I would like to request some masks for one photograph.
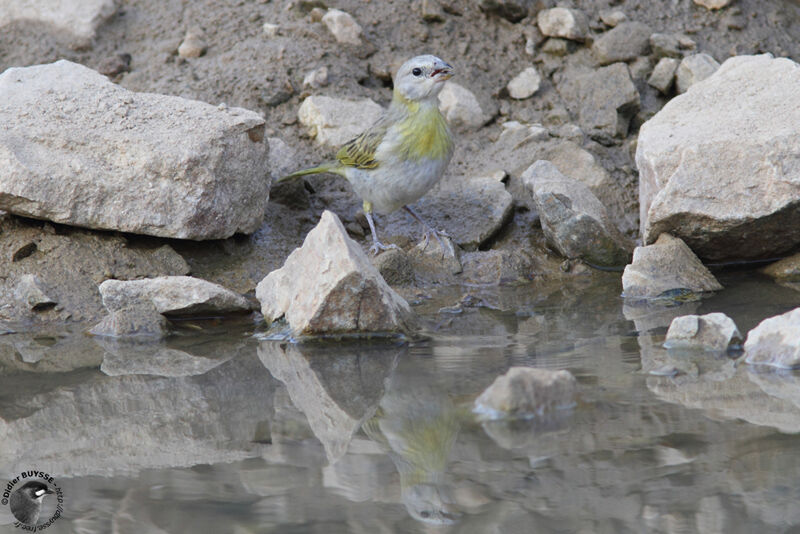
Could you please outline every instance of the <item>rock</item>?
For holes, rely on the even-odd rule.
[[[441,5],[438,0],[422,0],[421,9],[422,20],[429,23],[440,22],[444,22],[445,18],[445,13]]]
[[[62,60],[52,64],[9,69],[0,76],[0,123],[5,125],[0,135],[0,208],[15,214],[77,226],[194,240],[226,238],[237,232],[252,233],[261,225],[269,191],[269,181],[264,179],[269,147],[263,141],[264,120],[258,114],[239,108],[219,109],[208,104],[171,96],[130,92],[84,66]]]
[[[303,79],[303,87],[317,89],[328,85],[329,81],[329,74],[328,69],[325,65],[309,72]]]
[[[715,10],[723,8],[730,4],[731,0],[692,0],[695,4],[706,8],[710,10]]]
[[[769,318],[764,320],[748,333],[744,347],[747,364],[764,365],[785,369],[795,369],[800,368],[800,308],[796,308],[781,315]]]
[[[680,41],[676,35],[664,33],[653,33],[650,37],[650,44],[653,56],[657,58],[679,58],[683,55],[680,50],[681,46]]]
[[[632,264],[626,266],[622,277],[623,297],[635,299],[647,299],[668,297],[678,291],[698,293],[721,290],[723,288],[716,279],[700,261],[683,241],[668,234],[662,234],[654,244],[634,248]]]
[[[630,256],[630,246],[610,220],[604,206],[600,202],[583,183],[564,176],[550,161],[538,160],[522,174],[522,182],[533,196],[547,242],[568,259],[581,259],[592,265],[610,267],[624,265]]]
[[[647,25],[637,22],[623,22],[599,37],[592,45],[592,50],[601,65],[606,65],[621,61],[629,61],[639,56],[648,55],[650,47],[650,38],[652,31]]]
[[[467,251],[476,250],[496,234],[511,217],[513,208],[513,199],[506,189],[504,184],[488,176],[478,176],[465,178],[451,179],[445,178],[437,187],[414,204],[415,211],[433,228],[446,231],[457,245]],[[420,234],[421,225],[401,209],[387,216],[387,229],[394,233],[408,236]]]
[[[107,280],[98,286],[105,306],[109,311],[115,311],[142,301],[151,301],[159,313],[177,315],[223,314],[249,311],[250,307],[246,299],[242,296],[214,283],[188,276],[164,276],[139,280]]]
[[[156,308],[152,302],[144,301],[135,301],[137,302],[126,303],[118,307],[109,310],[109,314],[105,317],[88,332],[94,336],[109,337],[136,337],[161,338],[167,336],[167,320]]]
[[[539,28],[543,35],[550,37],[558,37],[578,41],[582,41],[586,38],[589,29],[587,16],[581,11],[574,9],[558,8],[540,10],[537,16],[537,21]]]
[[[647,81],[648,84],[657,89],[663,94],[668,94],[672,88],[675,77],[675,73],[679,63],[677,59],[666,57],[662,57],[656,65]]]
[[[621,23],[625,22],[629,19],[623,11],[610,9],[610,10],[601,11],[600,16],[601,21],[606,25],[610,27],[615,27]]]
[[[479,7],[482,11],[489,13],[493,13],[512,22],[518,22],[527,16],[529,7],[532,2],[529,0],[480,0]]]
[[[530,282],[534,273],[534,263],[527,254],[518,250],[487,250],[462,253],[460,260],[463,269],[460,275],[461,283],[474,285],[489,286],[515,284]]]
[[[277,24],[267,22],[263,24],[262,28],[263,34],[271,38],[278,36],[280,28],[281,27]]]
[[[127,53],[118,53],[103,60],[98,67],[98,72],[110,78],[113,78],[124,72],[130,72],[131,68],[130,67],[132,56]]]
[[[702,53],[698,53],[684,58],[681,62],[676,72],[676,85],[679,93],[683,93],[687,91],[689,87],[711,76],[720,66],[718,62],[708,54]]]
[[[798,253],[773,263],[762,269],[763,273],[779,281],[794,282],[800,281],[800,253]]]
[[[345,44],[358,45],[362,44],[362,28],[351,15],[343,11],[336,9],[328,9],[327,13],[322,17],[322,21],[334,37],[337,42]]]
[[[59,32],[64,32],[70,36],[72,45],[79,48],[89,46],[96,34],[98,28],[115,14],[117,10],[117,0],[63,0],[55,3],[49,0],[28,0],[16,2],[0,2],[0,29],[18,21],[36,22],[47,25]]]
[[[541,78],[535,67],[528,67],[512,79],[507,85],[507,89],[511,98],[519,100],[528,98],[538,91],[541,83]]]
[[[567,55],[574,49],[574,45],[569,40],[557,38],[549,38],[543,43],[541,50],[545,53],[553,56],[562,57]]]
[[[563,370],[558,371],[525,367],[511,367],[506,374],[500,376],[475,400],[473,410],[476,413],[488,419],[499,419],[507,417],[517,417],[542,416],[557,409],[573,406],[577,387],[576,379],[569,371]]]
[[[187,32],[178,48],[178,53],[181,58],[196,58],[205,54],[207,50],[207,45],[204,31],[198,27],[193,27],[187,31]]]
[[[33,311],[39,311],[57,305],[56,301],[47,296],[43,285],[40,279],[36,276],[32,274],[23,274],[16,283],[15,293],[15,298]]]
[[[665,349],[700,349],[716,351],[724,351],[733,346],[740,345],[743,338],[733,320],[723,313],[713,313],[704,315],[688,315],[677,317],[671,322],[664,344]]]
[[[307,235],[302,246],[290,254],[282,268],[270,273],[257,286],[256,295],[261,304],[262,313],[267,321],[274,321],[283,316],[296,336],[312,335],[410,332],[414,317],[409,305],[386,284],[359,245],[349,238],[337,216],[329,211],[324,211],[318,225]]]
[[[440,104],[440,109],[450,125],[457,129],[476,129],[488,122],[491,118],[488,114],[484,112],[478,100],[470,90],[454,82],[447,81],[438,96]]]
[[[621,62],[594,70],[581,68],[575,69],[568,69],[563,73],[556,75],[557,89],[572,113],[576,115],[580,126],[590,137],[604,144],[613,144],[627,135],[630,120],[640,108],[639,94],[631,79],[628,67]]]
[[[359,134],[380,117],[384,109],[378,104],[369,99],[354,101],[316,95],[305,98],[298,111],[299,122],[304,125],[319,144],[336,149]]]
[[[796,89],[800,83],[800,67],[790,60],[761,56],[736,56],[728,60],[714,76],[696,85],[687,93],[672,99],[660,112],[642,126],[639,134],[636,158],[639,173],[640,225],[644,243],[651,243],[664,231],[682,239],[703,259],[719,261],[774,257],[791,250],[800,242],[800,193],[794,183],[800,172],[800,160],[787,156],[800,152],[800,135],[796,126],[800,121],[800,99]]]
[[[374,257],[372,261],[374,265],[389,286],[404,286],[413,284],[416,280],[413,263],[407,252],[401,249],[390,249]]]
[[[426,242],[422,241],[409,251],[408,255],[413,263],[415,272],[426,271],[444,271],[450,274],[458,274],[462,272],[462,268],[459,251],[454,245],[452,240],[447,237],[440,237],[444,250],[437,239],[431,238]]]

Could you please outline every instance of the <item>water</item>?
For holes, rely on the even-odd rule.
[[[726,290],[713,297],[672,308],[650,309],[623,305],[617,274],[594,286],[578,283],[565,287],[534,286],[501,290],[445,290],[417,299],[427,336],[410,344],[390,343],[301,346],[258,339],[252,320],[180,322],[177,334],[161,345],[96,341],[78,331],[0,335],[0,474],[4,481],[27,469],[51,472],[64,493],[64,513],[47,532],[118,533],[208,532],[213,533],[470,533],[779,532],[800,531],[800,460],[800,374],[755,371],[725,355],[669,353],[659,347],[672,315],[725,311],[745,332],[764,318],[800,305],[800,293],[747,273],[721,273]],[[499,375],[514,364],[569,370],[577,377],[581,393],[576,407],[543,420],[479,423],[470,414],[471,401]],[[7,506],[0,509],[0,530],[15,531]],[[53,513],[55,503],[46,499],[41,518]],[[677,370],[676,376],[655,376],[650,370]],[[452,307],[469,291],[468,307]]]

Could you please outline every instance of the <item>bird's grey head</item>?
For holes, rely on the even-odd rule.
[[[430,55],[422,55],[410,59],[399,68],[394,81],[395,92],[407,99],[415,101],[436,97],[441,90],[446,80],[453,76],[454,72],[453,67],[436,56]]]
[[[18,491],[20,491],[33,500],[41,501],[46,495],[54,493],[47,485],[39,481],[30,481],[20,487]]]

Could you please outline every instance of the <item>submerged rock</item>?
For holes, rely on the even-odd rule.
[[[98,286],[105,306],[111,312],[139,302],[151,302],[159,313],[176,315],[219,314],[249,311],[249,304],[244,297],[221,286],[204,280],[187,276],[164,276],[139,280],[107,280]]]
[[[590,264],[609,267],[625,265],[630,257],[630,246],[611,221],[603,205],[584,184],[565,176],[549,161],[539,160],[523,173],[522,180],[533,196],[545,236],[550,244],[564,256],[570,259],[580,258]]]
[[[622,277],[623,297],[645,299],[672,297],[679,292],[695,294],[705,292],[721,290],[722,286],[683,241],[668,234],[662,234],[654,244],[635,248],[632,263],[626,266]]]
[[[781,315],[765,319],[747,334],[747,338],[744,345],[746,360],[747,364],[763,365],[786,369],[800,369],[800,308],[796,308]]]
[[[762,272],[778,281],[792,282],[796,282],[800,281],[800,253],[798,253],[778,261],[769,265],[762,270]]]
[[[507,373],[497,378],[475,401],[473,410],[477,413],[489,419],[497,419],[508,417],[542,416],[547,412],[573,405],[577,387],[575,378],[571,373],[565,370],[558,371],[525,367],[511,367]]]
[[[719,351],[724,351],[733,345],[739,345],[742,341],[742,336],[732,319],[723,313],[713,313],[704,315],[689,315],[677,317],[671,322],[664,344],[665,349],[701,349]]]
[[[800,192],[795,183],[800,175],[800,159],[794,156],[800,152],[800,97],[796,89],[800,83],[800,66],[788,59],[763,55],[734,57],[726,61],[716,74],[696,85],[687,93],[673,99],[657,114],[643,125],[639,134],[636,161],[640,171],[639,182],[641,233],[646,244],[652,243],[662,232],[669,232],[682,239],[703,259],[721,261],[775,256],[792,249],[800,242]]]
[[[403,333],[411,331],[413,314],[407,302],[388,286],[357,243],[348,237],[346,231],[337,216],[329,211],[324,211],[318,224],[307,236],[302,246],[290,254],[282,268],[270,273],[257,285],[256,292],[265,319],[272,322],[284,316],[295,336],[332,334]]]
[[[9,69],[0,76],[0,168],[0,209],[16,214],[75,226],[195,240],[225,238],[237,232],[252,233],[261,225],[269,191],[269,181],[263,177],[268,161],[268,146],[263,139],[264,121],[259,114],[239,108],[220,109],[205,103],[177,97],[128,91],[87,67],[64,60],[51,64]]]
[[[315,138],[316,142],[327,147],[337,148],[359,134],[365,129],[365,125],[371,124],[381,116],[383,109],[380,105],[369,99],[354,101],[324,96],[314,95],[306,98],[301,105],[298,111],[298,118],[301,124],[307,128],[311,136]]]

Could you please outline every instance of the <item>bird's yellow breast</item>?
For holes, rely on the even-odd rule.
[[[397,128],[400,140],[398,149],[406,158],[417,161],[424,159],[430,159],[437,160],[449,157],[452,147],[452,139],[449,129],[443,116],[435,106],[422,106],[417,103],[408,103],[409,115],[398,123]]]

